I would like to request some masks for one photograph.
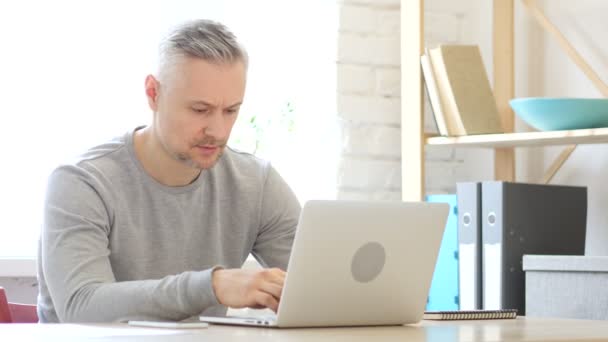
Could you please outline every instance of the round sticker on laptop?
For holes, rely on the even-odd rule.
[[[355,280],[362,283],[366,283],[375,279],[381,272],[385,263],[386,256],[384,247],[379,242],[369,242],[360,247],[355,253],[352,259],[351,268],[351,272]]]

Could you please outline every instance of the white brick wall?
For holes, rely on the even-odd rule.
[[[399,124],[400,120],[400,98],[383,97],[375,95],[361,95],[339,94],[337,99],[338,107],[338,111],[341,118],[357,122],[368,122],[386,124]]]
[[[400,62],[400,41],[398,36],[392,37],[381,37],[355,32],[341,32],[338,39],[338,61],[341,63],[360,64],[382,66],[399,66]]]
[[[378,157],[400,159],[401,155],[401,131],[399,125],[391,125],[371,123],[363,123],[350,121],[343,124],[342,145],[342,150],[343,154],[369,158]]]
[[[340,7],[340,20],[341,18],[340,27],[342,32],[361,33],[366,33],[375,32],[378,25],[378,20],[379,18],[376,11],[372,7],[368,6],[344,5]]]
[[[373,69],[368,66],[362,65],[342,64],[337,66],[337,86],[344,93],[362,95],[368,94],[374,90],[375,77]]]
[[[392,98],[396,98],[400,97],[400,85],[401,80],[399,67],[388,67],[384,68],[376,68],[375,90],[377,95]]]
[[[379,190],[377,189],[396,191],[400,189],[401,183],[401,163],[399,159],[395,158],[363,157],[344,155],[341,161],[339,176],[341,188],[345,189],[371,191]],[[382,174],[382,177],[377,176]]]
[[[400,85],[400,0],[340,0],[340,18],[338,44],[337,101],[339,115],[342,119],[342,153],[338,174],[338,199],[401,200]],[[463,162],[452,148],[427,148],[426,187],[428,193],[442,193],[454,191],[455,181]],[[426,45],[433,46],[442,43],[455,43],[462,40],[464,15],[453,9],[428,11],[425,16]],[[432,132],[436,129],[427,103],[425,117],[425,129]]]
[[[399,9],[400,4],[400,0],[342,0],[338,2],[343,5],[353,4],[360,5],[368,6],[372,6],[376,8],[384,8]]]

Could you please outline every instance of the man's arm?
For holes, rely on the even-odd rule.
[[[43,230],[41,238],[42,246],[40,260],[49,291],[57,314],[61,322],[99,322],[122,321],[133,319],[161,319],[180,320],[198,314],[208,307],[219,304],[212,287],[212,269],[195,272],[186,272],[154,280],[116,282],[109,260],[110,213],[94,185],[94,181],[83,171],[74,167],[64,167],[54,172],[49,179]]]
[[[259,233],[255,242],[252,253],[261,264],[266,267],[275,267],[286,270],[299,218],[301,207],[294,193],[287,184],[273,167],[269,166],[268,174],[262,192]]]

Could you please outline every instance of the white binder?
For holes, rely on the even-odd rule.
[[[477,310],[482,309],[482,287],[481,250],[481,183],[477,182],[466,182],[457,184],[458,218],[458,234],[459,296],[460,310]]]

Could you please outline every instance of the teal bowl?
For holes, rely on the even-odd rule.
[[[518,98],[510,101],[510,105],[517,115],[524,121],[531,126],[541,131],[565,130],[608,127],[608,99],[565,98]]]

